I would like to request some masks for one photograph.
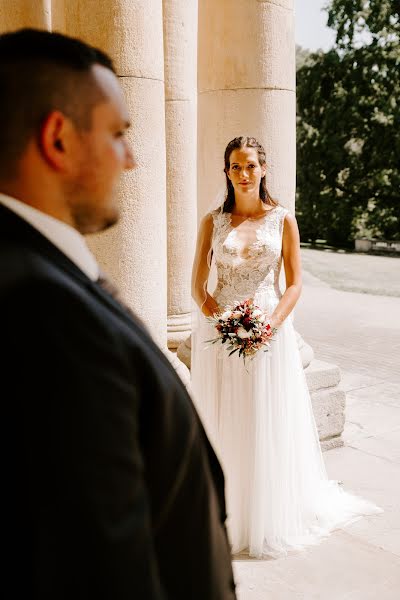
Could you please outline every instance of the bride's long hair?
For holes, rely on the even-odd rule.
[[[266,154],[264,148],[254,137],[241,136],[235,138],[229,142],[225,150],[224,156],[225,166],[224,171],[225,173],[227,189],[225,201],[223,205],[223,212],[232,212],[235,202],[235,194],[233,185],[227,174],[230,167],[230,158],[231,154],[234,150],[243,148],[245,147],[257,149],[258,159],[261,166],[266,165]],[[270,196],[266,184],[266,176],[261,178],[260,184],[259,195],[262,202],[271,206],[277,206],[279,203]]]

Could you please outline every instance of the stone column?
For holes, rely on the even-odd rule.
[[[44,29],[50,29],[51,23],[51,0],[0,0],[0,32],[12,31],[20,28],[29,27]]]
[[[121,215],[120,223],[109,231],[92,237],[91,245],[105,270],[111,274],[119,287],[127,303],[142,317],[161,346],[166,347],[167,295],[167,280],[165,118],[163,32],[162,0],[68,0],[65,4],[65,31],[99,47],[111,55],[125,93],[132,121],[132,127],[128,135],[138,167],[133,171],[125,174],[120,187]]]
[[[52,31],[63,32],[65,31],[65,5],[70,0],[49,0],[51,3],[51,27]]]
[[[167,184],[167,232],[168,254],[168,347],[174,350],[189,335],[191,327],[191,272],[197,229],[197,60],[197,0],[163,0],[164,37],[165,108],[166,130]]]
[[[203,0],[199,5],[199,108],[198,112],[199,126],[199,188],[199,216],[202,216],[224,182],[223,167],[223,152],[228,141],[239,135],[255,136],[265,147],[267,158],[267,179],[270,193],[293,212],[295,200],[295,135],[296,131],[295,78],[295,49],[293,0],[260,0],[256,1],[236,0],[233,8],[231,0]]]

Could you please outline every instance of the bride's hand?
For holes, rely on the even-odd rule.
[[[271,338],[275,337],[276,334],[278,330],[278,324],[276,320],[272,317],[269,322],[271,327],[271,332],[270,336]]]
[[[206,316],[212,316],[216,313],[220,313],[220,308],[219,306],[212,296],[208,295],[207,299],[204,303],[201,308],[202,313]]]

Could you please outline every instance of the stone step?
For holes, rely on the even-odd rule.
[[[344,391],[339,387],[341,376],[339,367],[333,364],[317,360],[313,360],[305,372],[308,385],[311,397],[314,415],[315,418],[322,450],[328,450],[343,445],[342,435],[345,423],[345,410],[346,396]]]
[[[314,359],[305,370],[305,373],[310,393],[323,388],[329,388],[337,386],[340,382],[341,376],[339,367],[333,364]]]

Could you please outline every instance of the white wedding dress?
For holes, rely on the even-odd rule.
[[[245,551],[254,557],[273,556],[316,543],[334,529],[346,525],[363,515],[381,512],[379,508],[369,502],[344,491],[335,481],[329,481],[325,470],[308,390],[291,317],[282,324],[267,354],[261,351],[245,366],[237,354],[230,357],[224,346],[206,344],[207,340],[216,337],[213,327],[199,311],[192,338],[192,390],[195,403],[209,436],[222,463],[226,479],[227,523],[233,554]],[[283,222],[288,211],[279,205],[257,220],[247,221],[247,227],[254,227],[254,242],[244,252],[239,250],[238,233],[231,223],[231,215],[218,210],[212,212],[214,226],[212,248],[217,274],[217,286],[211,293],[221,308],[251,297],[259,307],[271,314],[282,296],[279,286],[279,275],[281,264]]]

